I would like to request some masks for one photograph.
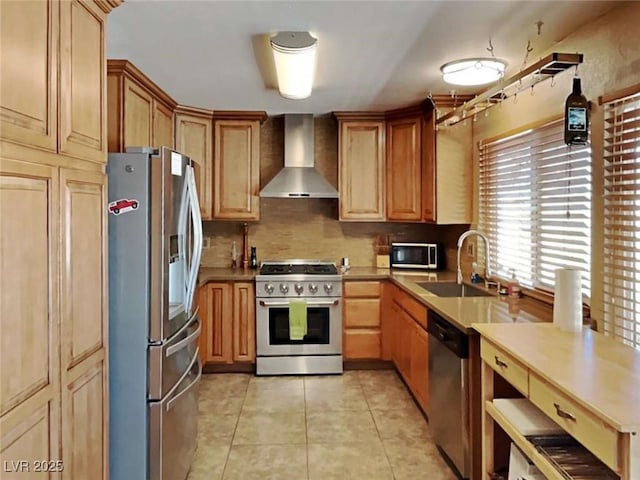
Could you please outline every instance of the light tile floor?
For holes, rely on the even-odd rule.
[[[454,476],[441,459],[431,439],[428,425],[403,383],[392,369],[371,371],[349,371],[340,376],[260,377],[243,374],[227,374],[203,375],[200,391],[198,445],[195,459],[188,480],[417,480],[455,480]]]

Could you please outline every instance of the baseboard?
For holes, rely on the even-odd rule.
[[[343,362],[343,368],[346,372],[346,370],[382,370],[395,369],[394,365],[392,361],[380,360],[374,359],[372,360],[348,360]]]
[[[211,373],[255,373],[255,363],[233,363],[231,364],[205,364],[202,369],[202,373],[206,374]]]

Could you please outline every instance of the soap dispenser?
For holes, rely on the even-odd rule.
[[[251,252],[250,255],[249,267],[252,269],[257,269],[257,257],[256,248],[257,247],[254,246],[250,247]]]

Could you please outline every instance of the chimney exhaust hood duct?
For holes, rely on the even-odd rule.
[[[338,192],[314,167],[314,126],[312,114],[286,114],[284,118],[284,167],[260,192],[260,197],[291,198],[338,198]]]

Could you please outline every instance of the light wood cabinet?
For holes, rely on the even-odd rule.
[[[421,136],[421,118],[418,114],[408,117],[393,118],[387,121],[386,130],[386,215],[388,220],[409,221],[420,221],[422,217],[421,199],[422,195]]]
[[[253,283],[245,282],[211,282],[201,287],[199,298],[200,317],[203,325],[200,341],[201,358],[205,364],[230,364],[236,362],[255,362],[255,291]]]
[[[108,148],[110,152],[124,152],[129,147],[138,147],[149,146],[156,148],[163,146],[174,148],[173,119],[176,102],[142,72],[127,60],[108,59],[107,64],[107,111],[108,119],[107,124]]]
[[[224,220],[259,220],[260,216],[259,208],[260,204],[259,194],[260,184],[260,123],[266,119],[266,114],[262,112],[215,112],[214,117],[213,197],[213,218]]]
[[[422,183],[422,216],[425,221],[441,224],[462,224],[471,223],[472,219],[472,137],[471,124],[460,123],[446,128],[439,128],[436,132],[434,112],[426,112],[423,118],[422,135],[423,140],[422,151],[422,166],[423,170]]]
[[[2,366],[0,380],[0,460],[5,461],[47,459],[58,460],[57,454],[61,440],[58,427],[60,398],[58,310],[55,303],[58,296],[57,244],[58,226],[56,217],[58,196],[58,172],[54,167],[1,159],[0,164],[0,305],[0,362]]]
[[[59,3],[55,1],[25,2],[0,2],[0,137],[7,140],[56,152],[57,148],[57,82],[59,26]]]
[[[548,417],[614,472],[622,480],[640,479],[640,443],[636,439],[640,424],[637,405],[640,382],[638,375],[638,351],[601,334],[587,329],[570,335],[549,324],[524,324],[502,325],[483,324],[473,326],[480,334],[482,394],[482,472],[489,474],[508,466],[508,452],[503,441],[504,434],[534,463],[546,478],[556,480],[568,478],[557,468],[567,461],[560,457],[554,462],[540,452],[518,427],[507,410],[498,407],[496,399],[505,395],[497,387],[499,379],[503,379],[522,393],[529,401],[528,405]]]
[[[175,138],[176,150],[188,156],[197,164],[196,173],[196,185],[199,197],[200,211],[203,220],[211,220],[213,207],[212,190],[213,140],[212,111],[180,106],[176,108],[175,123],[176,127]]]
[[[233,360],[237,362],[255,362],[255,347],[256,343],[255,338],[255,289],[253,283],[239,282],[235,282],[233,287]]]
[[[339,124],[338,151],[339,190],[340,194],[339,205],[339,220],[344,221],[381,221],[385,219],[385,123],[383,114],[352,114],[344,112],[335,114]]]
[[[381,290],[381,283],[377,281],[345,281],[343,287],[343,355],[345,360],[370,359],[381,359],[380,300]]]
[[[427,308],[419,303],[409,295],[397,287],[389,286],[390,291],[384,298],[391,303],[385,309],[390,317],[385,320],[385,333],[388,329],[392,331],[392,349],[391,356],[398,371],[404,379],[423,411],[427,412],[429,402],[428,387],[428,335],[426,329]]]
[[[105,78],[104,74],[105,58],[105,14],[95,4],[76,0],[60,2],[60,52],[59,83],[59,152],[85,160],[104,162],[107,148],[104,114],[106,106]]]
[[[199,303],[202,330],[200,338],[200,345],[201,357],[204,363],[232,363],[233,356],[232,307],[232,286],[228,283],[209,283],[201,288]]]
[[[107,158],[106,125],[105,27],[106,14],[120,1],[48,1],[34,2],[0,2],[1,33],[0,50],[0,218],[0,364],[0,457],[3,467],[17,461],[49,461],[64,472],[48,475],[53,478],[108,478],[108,400],[106,254],[105,166]]]

